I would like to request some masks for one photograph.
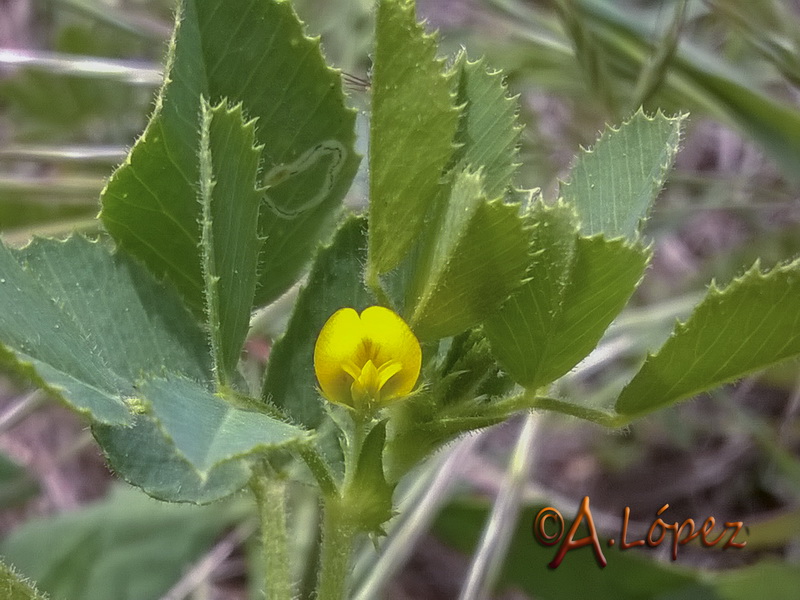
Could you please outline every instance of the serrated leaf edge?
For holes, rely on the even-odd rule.
[[[582,155],[593,155],[597,146],[629,124],[637,118],[642,118],[651,123],[660,118],[673,123],[677,126],[673,133],[677,138],[669,146],[671,160],[661,164],[657,174],[650,180],[654,196],[663,188],[667,172],[671,169],[673,160],[679,149],[682,138],[683,132],[680,126],[688,117],[688,113],[681,113],[671,116],[666,115],[661,109],[657,109],[654,115],[648,115],[642,106],[626,120],[616,126],[606,123],[594,143],[587,147],[579,146],[579,152],[574,158],[569,168],[569,174],[566,179],[557,179],[559,200],[563,198],[562,191],[572,185],[571,175]],[[639,219],[636,237],[640,237],[642,225],[648,219],[654,203],[651,202],[645,214]],[[672,134],[669,141],[672,141]]]
[[[427,32],[425,28],[426,20],[417,20],[416,4],[415,0],[398,0],[395,4],[400,11],[405,13],[404,18],[411,22],[412,35],[416,35],[423,46],[422,52],[432,56],[431,63],[438,66],[438,74],[449,91],[450,101],[450,108],[449,112],[455,116],[455,125],[452,136],[456,134],[463,107],[456,105],[457,93],[453,90],[456,72],[447,67],[447,58],[437,56],[438,46],[438,31]],[[387,273],[399,265],[413,246],[413,237],[408,241],[395,257],[389,257],[393,260],[386,260],[386,249],[377,248],[381,251],[374,250],[383,242],[376,242],[373,233],[377,228],[374,224],[372,204],[373,193],[372,178],[370,178],[369,190],[370,204],[368,215],[369,222],[368,235],[367,277],[371,280],[377,280],[378,276]],[[440,193],[443,186],[441,179],[446,175],[450,160],[459,146],[451,139],[448,159],[443,164],[438,188]],[[438,194],[434,194],[430,200],[429,209],[435,202]],[[421,217],[420,222],[416,227],[419,231],[425,226]],[[380,10],[380,5],[391,0],[379,0],[379,5],[375,11]],[[370,132],[370,143],[373,136]],[[377,254],[379,259],[373,258]]]
[[[215,263],[214,226],[211,209],[216,181],[214,174],[213,158],[210,146],[210,128],[215,114],[220,110],[241,124],[249,151],[255,158],[260,170],[262,144],[257,144],[255,134],[257,118],[246,120],[242,103],[230,104],[226,97],[213,106],[204,95],[201,99],[201,138],[199,146],[199,178],[198,201],[200,205],[200,255],[204,286],[204,305],[207,335],[211,351],[213,375],[219,386],[229,384],[231,375],[222,363],[224,358],[222,348],[219,297],[218,291],[220,278]],[[258,273],[258,258],[254,274],[253,296]],[[253,193],[257,193],[258,189],[254,186]],[[252,297],[248,304],[253,305]]]
[[[469,67],[482,70],[483,74],[490,79],[498,82],[498,88],[502,90],[502,96],[500,100],[505,106],[504,110],[513,107],[514,115],[514,124],[512,128],[514,149],[511,156],[518,158],[521,145],[521,135],[525,128],[519,121],[520,111],[519,101],[521,93],[511,95],[506,80],[506,76],[501,69],[492,69],[484,55],[473,61],[469,59],[465,49],[461,49],[457,54],[448,72],[453,82],[457,83],[456,76],[460,70]],[[510,166],[512,170],[511,178],[513,178],[522,163],[515,160]],[[463,110],[466,105],[458,105],[459,110],[462,114],[459,120],[463,117]],[[452,169],[458,168],[458,164],[450,165]],[[467,167],[474,167],[474,165],[463,165]],[[457,92],[453,96],[457,98]],[[457,143],[453,145],[460,147]]]
[[[723,288],[718,287],[714,279],[710,282],[705,296],[694,308],[689,316],[684,320],[677,319],[668,339],[654,352],[648,352],[639,370],[619,394],[620,399],[647,362],[652,359],[656,359],[671,340],[691,330],[691,321],[695,314],[707,300],[722,298],[740,288],[756,281],[765,281],[771,277],[776,278],[785,272],[800,270],[800,258],[791,261],[778,265],[767,271],[761,270],[760,259],[756,260],[750,268],[741,275],[735,278]],[[701,388],[679,396],[674,399],[671,404],[687,399],[705,391],[737,380],[748,374],[762,370],[764,366],[749,370],[744,374],[721,380],[710,388]],[[646,410],[630,413],[624,412],[618,413],[631,419],[651,411]],[[785,358],[770,364],[777,364],[789,358]]]

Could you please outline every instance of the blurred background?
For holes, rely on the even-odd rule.
[[[797,598],[800,585],[800,366],[793,361],[643,419],[619,432],[558,415],[524,416],[453,444],[419,471],[400,498],[402,512],[377,554],[371,543],[360,554],[353,577],[358,598],[478,598],[484,589],[503,599],[583,597],[589,588],[593,598]],[[519,185],[540,188],[551,201],[581,146],[590,146],[606,124],[620,123],[642,104],[649,112],[690,113],[681,153],[645,231],[655,253],[642,287],[592,355],[559,382],[559,392],[580,399],[602,395],[668,336],[676,318],[686,317],[712,280],[725,284],[759,260],[766,267],[800,256],[800,1],[789,0],[418,0],[418,12],[440,35],[442,55],[464,50],[505,73],[511,94],[518,94],[523,131]],[[85,423],[39,392],[0,374],[0,552],[57,599],[255,599],[248,586],[255,523],[245,497],[202,508],[165,506],[115,484]],[[33,235],[100,234],[95,218],[104,181],[145,126],[157,90],[172,17],[172,0],[0,0],[0,235],[7,244],[23,244]],[[697,543],[679,547],[678,561],[670,561],[670,544],[624,551],[602,546],[609,566],[601,571],[589,547],[569,553],[557,571],[546,568],[556,551],[537,544],[531,531],[539,507],[556,506],[570,523],[583,496],[588,496],[601,540],[619,536],[625,506],[631,508],[628,540],[643,538],[665,503],[664,522],[742,521],[746,549],[703,548]],[[367,132],[372,0],[294,0],[311,33],[321,35],[327,60],[347,73],[347,90]],[[300,493],[292,514],[295,527],[314,528],[314,506]],[[363,205],[367,192],[362,173],[348,201]],[[275,336],[291,304],[274,306]],[[269,338],[252,346],[253,361],[268,354]],[[488,522],[494,534],[481,537]]]

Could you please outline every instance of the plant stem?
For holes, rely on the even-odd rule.
[[[345,464],[345,476],[343,486],[342,497],[346,498],[355,478],[363,446],[371,420],[363,415],[356,413],[353,416],[353,428],[351,434],[347,436],[347,454]]]
[[[426,465],[424,474],[418,478],[398,507],[399,516],[389,524],[389,533],[378,556],[371,547],[363,549],[353,569],[357,588],[352,595],[353,600],[369,600],[383,596],[383,588],[404,566],[421,536],[429,530],[431,523],[451,494],[451,490],[461,477],[464,466],[470,464],[468,458],[482,437],[481,433],[460,439],[452,450],[441,452]]]
[[[286,484],[265,461],[254,468],[254,472],[250,485],[256,499],[260,523],[263,561],[265,568],[264,597],[270,600],[290,600],[294,597],[292,588],[289,561],[286,515]]]
[[[352,503],[352,490],[364,441],[368,430],[369,420],[362,415],[354,415],[352,432],[348,437],[348,446],[345,464],[345,476],[341,494],[336,493],[323,495],[324,502],[320,562],[320,574],[317,592],[317,600],[342,600],[347,589],[347,581],[350,570],[350,561],[356,536],[360,532],[356,512],[360,509]]]
[[[346,589],[354,540],[358,530],[353,520],[348,514],[348,509],[340,497],[327,497],[325,503],[322,530],[320,565],[320,574],[316,600],[343,600]]]
[[[337,494],[337,485],[326,462],[315,448],[303,445],[299,449],[300,456],[309,468],[316,480],[324,497],[328,497]]]
[[[531,390],[514,396],[497,401],[492,407],[492,414],[506,415],[514,412],[533,409],[543,409],[573,416],[612,428],[620,428],[628,424],[630,420],[627,416],[619,415],[607,410],[578,405],[564,400],[537,395],[535,391]]]

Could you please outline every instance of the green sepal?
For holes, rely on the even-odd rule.
[[[513,383],[510,379],[498,366],[489,343],[481,329],[467,331],[453,338],[440,367],[432,375],[433,382],[431,387],[439,405],[443,407],[453,405],[462,405],[466,402],[500,396],[509,390]]]
[[[385,470],[390,481],[396,481],[419,462],[462,433],[486,427],[500,422],[510,415],[491,410],[495,401],[509,392],[514,383],[497,366],[487,341],[480,331],[471,331],[441,342],[443,347],[435,358],[425,367],[423,376],[428,385],[389,409],[388,436],[385,453]]]
[[[386,420],[373,424],[363,443],[354,477],[350,484],[345,490],[344,500],[350,504],[354,520],[361,531],[379,535],[385,535],[382,527],[393,515],[392,497],[397,483],[388,483],[384,471],[383,451],[386,439]]]

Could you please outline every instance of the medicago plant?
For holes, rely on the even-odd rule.
[[[209,503],[250,487],[260,509],[267,597],[286,600],[295,594],[286,519],[287,481],[298,480],[317,489],[322,515],[316,597],[326,600],[345,598],[352,548],[365,533],[379,537],[394,513],[393,495],[399,481],[419,463],[458,436],[531,408],[561,412],[612,427],[800,353],[800,262],[762,272],[757,265],[723,290],[713,286],[694,312],[606,404],[588,406],[578,398],[551,397],[550,386],[589,354],[638,286],[652,253],[639,233],[678,149],[682,117],[636,114],[618,128],[605,131],[593,149],[581,153],[556,200],[514,188],[518,139],[517,108],[498,74],[460,54],[450,64],[437,57],[436,41],[416,21],[413,1],[381,0],[377,6],[369,120],[369,200],[366,214],[354,214],[342,206],[362,158],[355,152],[355,112],[346,107],[339,73],[330,69],[286,1],[184,0],[180,5],[163,87],[146,130],[103,191],[100,218],[109,238],[38,239],[23,249],[0,247],[0,355],[5,368],[36,383],[88,418],[114,472],[155,498],[169,502]],[[271,351],[263,378],[240,366],[252,315],[284,294],[303,281],[288,327]],[[4,569],[5,585],[22,589]]]

